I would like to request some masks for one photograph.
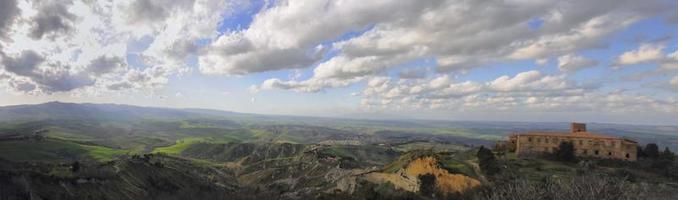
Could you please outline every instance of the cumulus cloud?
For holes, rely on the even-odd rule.
[[[66,34],[72,30],[73,24],[77,17],[68,11],[68,7],[73,3],[69,0],[60,0],[56,1],[38,1],[35,5],[37,8],[38,14],[30,20],[34,23],[30,33],[30,36],[35,39],[40,39],[47,34],[52,34],[56,35],[61,34]]]
[[[598,62],[594,60],[590,59],[577,55],[572,54],[568,54],[562,56],[558,58],[558,68],[562,71],[569,72],[573,72],[582,69],[590,67],[592,67],[598,64]]]
[[[426,68],[416,68],[412,69],[407,69],[401,70],[398,74],[399,78],[404,79],[415,79],[422,78],[426,77],[427,73],[428,73]]]
[[[637,64],[654,62],[659,61],[664,58],[663,50],[666,46],[659,44],[651,44],[645,43],[647,44],[641,44],[638,49],[633,50],[625,52],[619,56],[616,61],[616,65],[632,65]]]
[[[13,78],[9,86],[18,91],[30,91],[27,89],[39,89],[43,92],[47,93],[68,91],[85,86],[91,85],[95,82],[86,74],[82,73],[71,73],[71,66],[56,62],[46,61],[42,56],[32,51],[24,51],[15,57],[7,56],[3,56],[2,63],[5,67],[4,70],[21,78]]]
[[[626,80],[639,81],[644,79],[653,78],[664,75],[670,75],[675,72],[678,72],[678,51],[666,54],[663,51],[665,45],[661,43],[645,43],[640,45],[638,49],[625,52],[617,58],[616,64],[616,68],[620,68],[628,65],[622,65],[620,61],[624,55],[626,60],[630,62],[626,63],[630,65],[637,64],[647,64],[657,66],[656,68],[649,70],[633,73],[622,78]]]
[[[186,1],[175,1],[167,2],[152,0],[138,0],[132,2],[127,13],[128,20],[132,23],[139,23],[160,21],[164,21],[168,16],[172,9],[176,7],[181,7],[181,5],[185,5],[190,6],[193,2],[192,0]]]
[[[207,54],[200,67],[209,73],[236,74],[293,68],[308,65],[311,61],[320,62],[314,69],[314,74],[306,81],[321,82],[315,79],[363,79],[380,74],[402,64],[418,59],[434,59],[437,64],[436,72],[462,72],[496,62],[515,60],[534,59],[542,63],[551,57],[563,57],[562,70],[574,70],[592,66],[595,62],[572,54],[580,50],[605,47],[604,38],[640,20],[667,12],[677,5],[661,1],[642,2],[626,0],[622,1],[553,1],[537,2],[515,1],[436,1],[424,3],[417,1],[381,1],[374,4],[366,5],[358,1],[343,1],[339,7],[335,1],[300,5],[295,1],[288,1],[264,11],[257,16],[249,29],[226,36],[232,44],[218,48],[223,54]],[[275,49],[292,48],[304,53],[295,54],[313,58],[311,53],[317,44],[337,39],[338,34],[328,34],[328,29],[330,33],[363,32],[354,37],[342,38],[332,44],[332,50],[337,55],[322,61],[315,59],[303,60],[293,56],[274,67],[265,67],[261,64],[249,62],[247,66],[229,62],[207,62],[221,58],[225,60],[238,60],[244,57],[254,60],[264,60],[272,55],[260,54]],[[536,19],[544,22],[535,31],[527,23]],[[296,21],[303,18],[312,19],[315,23],[299,26]],[[342,20],[324,21],[325,17],[336,15]],[[283,25],[282,31],[263,32],[261,27],[276,30]],[[345,8],[353,8],[350,15],[343,15]],[[302,91],[321,91],[315,89]]]
[[[141,89],[156,89],[166,84],[170,76],[180,76],[190,71],[187,60],[190,56],[200,54],[204,45],[198,45],[200,40],[208,41],[217,35],[217,28],[225,13],[229,12],[229,2],[214,0],[174,0],[170,1],[152,0],[118,1],[96,0],[67,0],[21,1],[7,0],[0,3],[0,54],[6,78],[0,79],[0,84],[12,90],[21,92],[49,94],[55,92],[69,92],[80,89],[95,88],[106,90]],[[126,58],[131,55],[136,56],[138,61],[135,68],[129,66]]]
[[[569,86],[564,76],[546,76],[542,75],[539,71],[534,70],[532,71],[523,72],[518,74],[512,78],[508,76],[502,76],[489,83],[489,87],[495,90],[500,91],[509,91],[532,90],[556,90],[565,89]]]
[[[669,54],[665,60],[661,65],[660,70],[669,71],[678,71],[678,50],[670,54]]]
[[[346,2],[330,1],[284,1],[277,3],[275,7],[264,10],[257,15],[248,29],[223,35],[213,44],[207,54],[200,58],[200,67],[203,72],[211,74],[242,74],[274,70],[307,67],[311,64],[320,60],[324,49],[320,44],[325,41],[334,39],[349,31],[360,31],[375,23],[416,15],[425,9],[441,4],[437,1],[424,2],[418,1],[383,1],[367,3],[355,0],[345,1]],[[386,12],[390,9],[394,12]]]
[[[360,81],[365,80],[366,77],[358,77],[350,79],[339,79],[335,78],[319,79],[310,79],[302,81],[291,80],[289,81],[283,81],[277,78],[268,79],[264,81],[261,85],[255,85],[250,88],[253,92],[257,92],[261,90],[283,89],[288,90],[292,90],[300,92],[317,92],[322,91],[326,88],[345,87],[349,85]]]
[[[242,36],[223,36],[210,46],[207,54],[200,57],[200,69],[203,73],[212,74],[235,74],[239,75],[251,73],[268,71],[280,69],[301,68],[306,67],[320,59],[323,51],[319,49],[313,52],[308,52],[293,48],[279,48],[261,49],[253,44]]]
[[[87,67],[87,71],[88,71],[96,75],[101,75],[116,71],[116,70],[124,68],[125,62],[122,58],[118,57],[109,57],[104,55],[96,59],[92,60],[88,66]]]
[[[96,0],[3,0],[0,7],[0,85],[17,92],[50,94],[60,92],[111,90],[154,90],[164,87],[172,78],[194,73],[243,76],[256,73],[294,70],[297,75],[290,77],[272,77],[251,87],[252,91],[280,89],[301,92],[321,92],[329,89],[360,84],[366,87],[357,95],[363,98],[362,105],[456,109],[461,108],[482,109],[492,107],[499,109],[524,108],[561,109],[634,108],[633,103],[670,111],[672,100],[658,100],[647,96],[605,92],[572,81],[574,73],[549,74],[541,69],[494,77],[483,81],[465,79],[464,75],[489,65],[531,61],[548,68],[552,58],[561,72],[571,72],[598,65],[598,61],[579,55],[584,50],[608,48],[609,37],[642,20],[667,16],[672,20],[678,3],[661,0],[535,1],[419,0],[340,1],[322,0],[314,1],[286,0],[268,2],[254,13],[251,23],[232,28],[224,18],[233,17],[230,12],[242,5],[236,1],[208,0],[144,0],[122,1]],[[656,74],[669,74],[678,70],[678,52],[664,52],[666,44],[646,43],[613,59],[617,66],[651,63],[659,65]],[[412,66],[422,61],[429,63],[426,67]],[[537,27],[531,24],[539,20]]]
[[[445,75],[424,79],[406,80],[408,79],[394,80],[388,77],[376,77],[369,80],[361,95],[367,98],[372,98],[385,99],[391,102],[398,101],[408,101],[415,100],[419,101],[425,99],[439,101],[447,99],[457,99],[480,95],[490,95],[509,94],[522,95],[539,93],[543,95],[556,95],[556,93],[565,93],[577,90],[583,90],[583,87],[577,87],[573,84],[565,80],[563,76],[556,76],[544,75],[540,72],[536,71],[529,71],[519,73],[513,77],[506,76],[502,76],[486,83],[481,83],[472,81],[456,82],[450,75]]]
[[[361,104],[364,109],[392,111],[394,110],[424,112],[443,112],[447,113],[462,112],[491,112],[506,111],[529,112],[574,112],[578,111],[597,112],[621,112],[656,112],[669,113],[678,111],[675,100],[658,100],[648,96],[618,92],[601,92],[594,88],[575,84],[550,75],[545,75],[534,70],[520,73],[513,77],[499,77],[494,80],[483,83],[468,81],[459,82],[455,81],[448,76],[435,77],[427,80],[396,80],[386,77],[377,77],[369,80],[365,89],[359,95],[363,97]]]
[[[671,82],[669,82],[672,87],[676,90],[678,90],[678,76],[674,76],[670,81]]]
[[[15,57],[11,57],[4,54],[2,58],[2,63],[5,67],[5,70],[12,73],[23,76],[28,76],[34,73],[34,71],[43,61],[44,63],[44,58],[33,51],[28,50],[22,52]]]
[[[4,0],[0,2],[0,39],[4,39],[4,37],[7,37],[7,33],[8,27],[12,25],[20,11],[17,7],[17,1],[15,0]]]

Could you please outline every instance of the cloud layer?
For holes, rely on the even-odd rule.
[[[188,71],[187,58],[198,53],[199,48],[195,45],[197,40],[214,38],[217,33],[216,29],[224,14],[229,13],[229,4],[214,0],[184,0],[162,1],[151,0],[129,1],[103,1],[58,0],[38,1],[9,0],[2,2],[2,15],[0,21],[0,54],[2,66],[0,70],[0,83],[11,91],[34,94],[47,94],[91,90],[152,89],[164,86],[170,76],[178,76]],[[129,61],[130,55],[140,61],[132,64]],[[149,43],[143,44],[144,38],[150,39]]]
[[[265,75],[248,89],[256,93],[277,90],[304,93],[331,92],[336,88],[353,88],[356,97],[361,99],[361,108],[397,109],[466,110],[525,110],[544,111],[630,109],[676,112],[676,93],[678,86],[678,53],[672,39],[651,41],[643,40],[621,48],[610,38],[645,20],[661,21],[662,25],[675,29],[677,3],[663,0],[613,0],[533,1],[511,0],[504,1],[450,0],[379,0],[366,2],[357,0],[293,0],[263,1],[259,7],[255,1],[187,0],[144,0],[122,1],[94,0],[3,0],[0,4],[0,87],[17,94],[41,95],[107,91],[152,91],[161,89],[182,76],[232,78]],[[501,71],[488,75],[472,75],[486,69]],[[595,70],[606,74],[597,78],[587,73]],[[601,54],[590,53],[609,50],[613,46],[618,49]],[[627,80],[613,76],[634,77]],[[652,92],[639,87],[651,87]]]
[[[286,27],[297,27],[301,22],[299,16],[319,22],[306,26],[295,34],[282,34],[277,31],[267,37],[248,37],[247,43],[262,43],[270,46],[299,49],[309,59],[305,62],[285,61],[270,70],[303,66],[312,61],[319,62],[312,52],[314,45],[335,39],[338,34],[323,34],[328,30],[337,33],[365,30],[361,35],[332,43],[332,48],[338,54],[319,63],[315,69],[312,77],[304,81],[274,81],[282,88],[313,92],[330,87],[347,85],[334,83],[352,81],[362,81],[366,77],[377,75],[409,61],[425,58],[434,58],[437,63],[436,68],[437,72],[464,71],[485,66],[490,63],[514,60],[533,59],[542,61],[554,57],[559,57],[559,67],[564,71],[572,71],[596,65],[596,61],[573,55],[577,51],[606,46],[602,39],[640,20],[665,12],[676,5],[658,1],[643,2],[633,1],[552,1],[540,2],[506,1],[432,1],[422,4],[417,1],[382,1],[366,7],[358,1],[327,2],[314,4],[299,4],[292,1],[261,12],[254,21],[253,26],[243,32],[248,33],[254,30],[253,36],[267,35],[275,27],[261,31],[257,24],[273,24]],[[253,67],[222,63],[220,73],[243,73],[242,67]],[[351,8],[351,15],[342,15],[340,22],[322,21],[336,13],[345,13],[345,8]],[[261,57],[249,57],[248,60],[265,60],[272,56],[262,54]],[[248,49],[247,55],[256,56],[261,48]],[[539,27],[530,28],[530,22],[540,21]],[[242,31],[221,37],[239,37]],[[292,21],[275,21],[278,19],[289,19]],[[629,58],[625,62],[643,58]],[[307,14],[308,10],[318,11]],[[305,41],[300,43],[292,41]],[[214,72],[219,70],[209,69]]]

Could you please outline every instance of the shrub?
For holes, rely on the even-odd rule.
[[[574,146],[572,142],[561,142],[558,148],[554,153],[557,160],[568,162],[572,162],[576,161]]]
[[[76,161],[72,163],[71,168],[72,172],[78,172],[80,169],[80,163],[77,161]]]
[[[666,147],[664,151],[659,155],[659,159],[666,160],[672,162],[674,161],[674,157],[675,157],[673,153],[670,151],[668,147]]]
[[[634,184],[619,178],[610,178],[591,175],[585,176],[578,176],[571,179],[546,179],[536,182],[531,182],[525,179],[515,179],[509,182],[497,185],[484,191],[480,199],[495,200],[539,200],[543,199],[562,200],[597,200],[601,199],[610,200],[614,199],[627,200],[662,199],[671,199],[677,192],[668,188],[645,184]]]
[[[432,174],[428,173],[427,174],[419,175],[418,178],[420,182],[419,189],[420,193],[424,196],[431,197],[433,197],[436,192],[436,176]]]
[[[491,176],[496,174],[499,173],[500,169],[499,165],[494,155],[491,150],[488,149],[483,146],[482,145],[478,151],[477,156],[479,160],[479,165],[482,171],[487,175]]]
[[[650,158],[655,159],[659,157],[659,150],[657,145],[653,143],[650,143],[646,145],[646,146],[643,150],[644,155]]]

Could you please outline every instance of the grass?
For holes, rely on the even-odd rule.
[[[469,148],[464,146],[455,144],[448,144],[433,142],[413,142],[411,143],[402,144],[397,146],[396,145],[396,149],[400,151],[405,152],[415,150],[428,150],[430,149],[435,151],[436,152],[450,152],[466,150]]]
[[[252,134],[253,132],[253,137],[257,138],[258,139],[262,139],[271,138],[273,134],[267,131],[258,129],[251,129]]]
[[[527,179],[531,181],[539,181],[546,177],[557,177],[564,178],[573,177],[576,173],[576,164],[569,163],[565,163],[538,158],[518,158],[513,154],[508,154],[506,158],[507,164],[513,169],[517,169],[516,173]]]
[[[114,159],[117,156],[127,154],[126,150],[113,149],[101,146],[87,145],[65,140],[50,138],[48,138],[42,141],[26,140],[4,141],[0,141],[0,156],[1,158],[13,161],[37,161],[42,162],[89,159],[99,161],[106,161]]]
[[[347,149],[345,147],[339,146],[334,146],[322,150],[324,152],[331,155],[342,157],[350,157],[354,158],[358,157],[356,156]]]
[[[239,142],[249,140],[251,140],[253,137],[251,130],[245,129],[239,129],[231,130],[223,129],[201,128],[193,128],[189,129],[184,129],[181,131],[188,131],[189,133],[193,132],[193,135],[203,135],[201,136],[190,136],[179,139],[172,145],[160,147],[157,147],[152,150],[152,153],[164,153],[174,155],[178,155],[193,144],[202,143],[218,143]]]
[[[129,153],[129,150],[113,149],[100,146],[81,145],[83,148],[87,150],[87,154],[91,157],[99,161],[104,162],[112,160],[116,157],[120,155],[123,155]]]
[[[192,137],[188,137],[176,141],[174,145],[163,147],[154,148],[153,153],[164,153],[173,155],[177,155],[179,154],[192,145],[198,143],[204,142],[208,142],[208,138]]]
[[[476,178],[480,176],[474,171],[473,167],[469,164],[462,161],[460,161],[452,159],[446,159],[448,160],[443,160],[439,161],[441,165],[442,168],[447,170],[448,172],[458,174],[462,174],[467,176]]]

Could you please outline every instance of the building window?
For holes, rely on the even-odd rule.
[[[540,143],[541,143],[541,138],[537,138],[537,142]]]
[[[549,141],[549,139],[547,138],[545,138],[545,143],[548,143]]]
[[[586,149],[584,149],[583,152],[584,155],[587,155],[588,154],[588,150]]]
[[[599,151],[597,150],[595,150],[594,153],[595,155],[599,155]]]
[[[612,156],[612,152],[608,152],[608,156]]]
[[[624,156],[627,158],[630,158],[630,155],[628,153]]]
[[[583,141],[581,140],[579,140],[579,145],[583,145]]]

